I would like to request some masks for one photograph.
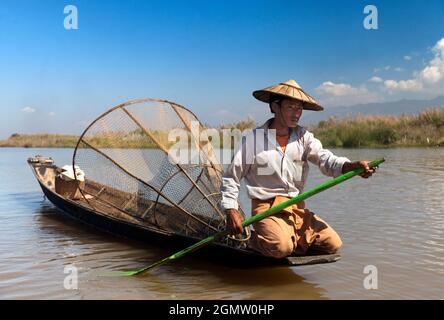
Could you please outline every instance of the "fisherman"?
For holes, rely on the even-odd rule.
[[[325,176],[336,177],[361,166],[365,171],[360,175],[364,178],[370,177],[376,169],[369,169],[369,161],[364,160],[352,162],[347,158],[334,155],[331,151],[323,148],[321,142],[310,132],[298,124],[303,110],[323,111],[323,107],[312,97],[304,91],[296,81],[290,80],[252,93],[255,98],[268,104],[274,116],[263,125],[244,135],[241,142],[235,152],[231,164],[224,173],[221,186],[222,198],[221,206],[227,217],[227,228],[233,235],[243,233],[242,221],[244,217],[238,210],[238,198],[241,179],[245,178],[247,193],[252,202],[252,216],[302,193],[308,173],[308,161],[317,166]],[[281,258],[292,255],[335,254],[342,245],[342,241],[336,231],[316,214],[305,208],[305,203],[302,201],[253,224],[254,229],[249,242],[250,247],[266,256]]]

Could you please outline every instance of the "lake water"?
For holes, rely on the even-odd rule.
[[[130,278],[109,278],[98,275],[103,271],[129,269],[149,264],[171,253],[165,249],[134,241],[119,238],[85,226],[62,215],[43,195],[26,161],[27,157],[41,154],[53,157],[59,166],[70,163],[72,149],[6,149],[0,151],[0,299],[257,299],[426,299],[444,299],[444,177],[444,148],[352,150],[333,150],[336,154],[346,156],[353,160],[385,157],[386,161],[375,176],[367,180],[357,177],[307,200],[307,207],[325,219],[336,229],[343,239],[342,260],[333,264],[293,267],[256,268],[242,269],[218,265],[190,256],[160,268],[146,276]],[[78,290],[64,289],[64,267],[74,265],[79,271]],[[364,269],[368,265],[377,267],[377,289],[366,289]],[[307,188],[328,180],[312,165]],[[245,208],[250,208],[245,194],[241,200]]]

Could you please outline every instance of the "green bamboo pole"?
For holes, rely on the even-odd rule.
[[[364,168],[357,168],[317,186],[301,194],[264,211],[243,221],[241,226],[245,227],[261,220],[269,216],[279,212],[286,208],[334,186],[364,172]],[[170,256],[156,262],[139,270],[119,272],[112,274],[119,276],[134,276],[145,272],[151,270],[168,262],[176,260],[223,237],[227,236],[230,232],[226,230],[215,234],[204,239]],[[370,169],[378,166],[386,160],[383,158],[378,160],[372,161],[369,165]]]

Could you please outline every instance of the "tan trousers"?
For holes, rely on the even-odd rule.
[[[282,258],[291,255],[320,254],[329,254],[337,252],[342,245],[342,242],[335,230],[319,217],[304,207],[306,203],[302,202],[297,205],[291,206],[276,214],[261,220],[253,224],[255,230],[249,243],[250,247],[266,256],[277,258]],[[252,200],[252,216],[289,199],[282,196],[278,196],[270,200]]]

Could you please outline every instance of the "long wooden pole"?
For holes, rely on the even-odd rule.
[[[243,221],[242,226],[245,227],[251,224],[259,221],[269,216],[277,213],[288,207],[319,193],[349,179],[364,172],[364,168],[357,168],[317,186],[299,195],[266,210]],[[215,234],[204,239],[170,256],[138,270],[130,271],[118,272],[112,275],[121,276],[133,276],[138,275],[162,265],[168,262],[176,260],[223,237],[228,235],[230,231],[226,230]],[[370,169],[378,166],[386,160],[382,158],[378,160],[372,161],[369,165]]]

